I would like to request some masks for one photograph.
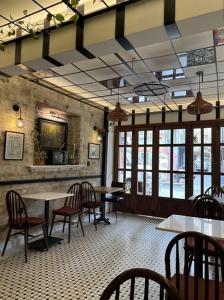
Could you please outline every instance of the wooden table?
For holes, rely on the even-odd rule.
[[[224,240],[224,221],[218,220],[209,219],[194,217],[179,215],[171,215],[160,223],[160,224],[156,226],[156,229],[166,231],[177,233],[180,233],[188,231],[194,231],[199,232],[220,240]]]
[[[57,199],[61,199],[72,196],[75,194],[66,193],[54,192],[40,192],[42,193],[37,193],[21,195],[24,200],[34,200],[43,201],[45,204],[44,213],[44,217],[46,222],[45,226],[48,240],[48,246],[52,246],[56,243],[61,243],[59,242],[63,239],[50,236],[48,235],[49,223],[49,202]],[[33,248],[43,251],[44,247],[44,240],[43,238],[30,243],[29,245]]]
[[[96,186],[98,187],[94,187],[95,192],[97,193],[104,194],[108,194],[106,193],[110,194],[118,192],[123,192],[124,190],[123,188],[119,187],[110,187],[100,186]],[[109,225],[110,223],[109,218],[106,218],[105,215],[105,207],[101,213],[100,218],[97,219],[97,221],[98,223],[102,221],[106,223],[105,224]],[[103,200],[106,201],[106,199]]]

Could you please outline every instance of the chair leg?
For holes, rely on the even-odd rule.
[[[70,243],[71,229],[71,216],[69,216],[68,230],[68,243]]]
[[[89,218],[89,224],[90,222],[90,209],[88,210]]]
[[[95,208],[93,209],[94,217],[94,222],[95,228],[97,231],[97,226],[96,217]]]
[[[46,250],[48,250],[48,241],[47,234],[45,226],[45,224],[42,225],[44,239],[45,245]]]
[[[64,216],[63,228],[62,232],[64,233],[65,226],[66,222],[66,216]]]
[[[28,243],[28,230],[26,227],[24,230],[24,242],[25,256],[25,263],[27,263],[27,257]]]
[[[2,255],[3,257],[5,252],[10,236],[11,232],[11,229],[12,231],[11,226],[8,231],[5,243],[3,248]]]
[[[117,224],[117,214],[118,202],[116,202],[115,206],[115,210],[116,222]]]
[[[53,214],[52,222],[49,236],[51,236],[53,227],[54,225],[55,218],[55,214]]]
[[[85,236],[83,226],[81,216],[81,212],[78,217],[78,224],[80,221],[81,228],[83,235],[84,236]]]

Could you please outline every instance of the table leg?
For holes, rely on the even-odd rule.
[[[100,207],[100,216],[96,221],[98,222],[96,223],[103,222],[108,225],[110,225],[110,223],[109,218],[106,218],[105,215],[105,201],[106,203],[105,199],[105,195],[103,193],[101,196],[101,201],[104,202],[104,206]]]
[[[60,243],[63,239],[51,236],[49,236],[49,201],[45,201],[44,213],[44,217],[46,222],[45,227],[47,236],[48,244],[48,248],[54,245],[55,244],[60,244]],[[41,251],[44,251],[45,249],[45,243],[44,238],[40,238],[42,239],[35,240],[34,242],[29,243],[30,248]]]

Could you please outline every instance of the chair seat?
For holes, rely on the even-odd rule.
[[[190,276],[189,275],[188,282],[188,298],[186,299],[192,300],[202,300],[206,299],[205,294],[205,285],[206,281],[202,278],[198,278],[198,297],[194,298],[194,277]],[[183,300],[185,299],[185,277],[182,273],[180,276],[180,286],[179,291],[180,295]],[[209,280],[209,295],[208,300],[214,300],[215,298],[215,281],[213,280]],[[224,300],[224,283],[220,281],[219,286],[219,300]],[[176,275],[171,278],[171,282],[176,286]]]
[[[23,217],[25,218],[21,218],[20,225],[21,223],[21,227],[29,227],[28,226],[28,225],[32,226],[45,224],[45,220],[43,218],[35,217],[27,217],[29,218]],[[20,227],[20,226],[15,225],[17,226],[14,227]],[[13,221],[12,224],[14,223]]]
[[[190,249],[194,249],[195,247],[195,242],[194,238],[189,237],[187,240],[187,247]],[[209,242],[208,245],[208,250],[209,254],[210,254],[214,253],[214,249],[213,244],[212,246]],[[223,249],[224,251],[224,241],[222,240],[218,241],[220,240],[217,240],[220,245]],[[205,246],[204,247],[205,249]]]
[[[90,201],[83,203],[83,208],[97,208],[105,205],[103,204],[105,203],[98,201],[94,202]]]
[[[75,208],[67,207],[66,206],[55,210],[53,210],[53,214],[65,216],[71,216],[71,215],[80,213],[80,210]]]

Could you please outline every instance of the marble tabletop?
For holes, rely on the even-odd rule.
[[[179,215],[172,215],[167,218],[163,220],[160,224],[156,226],[156,229],[161,230],[177,233],[180,233],[188,231],[194,231],[202,233],[210,236],[217,239],[224,240],[224,221],[218,220],[209,219],[194,217]]]
[[[49,201],[64,198],[75,195],[73,194],[68,193],[54,192],[39,192],[41,193],[26,194],[22,195],[22,198],[28,200],[34,200],[45,201]]]

